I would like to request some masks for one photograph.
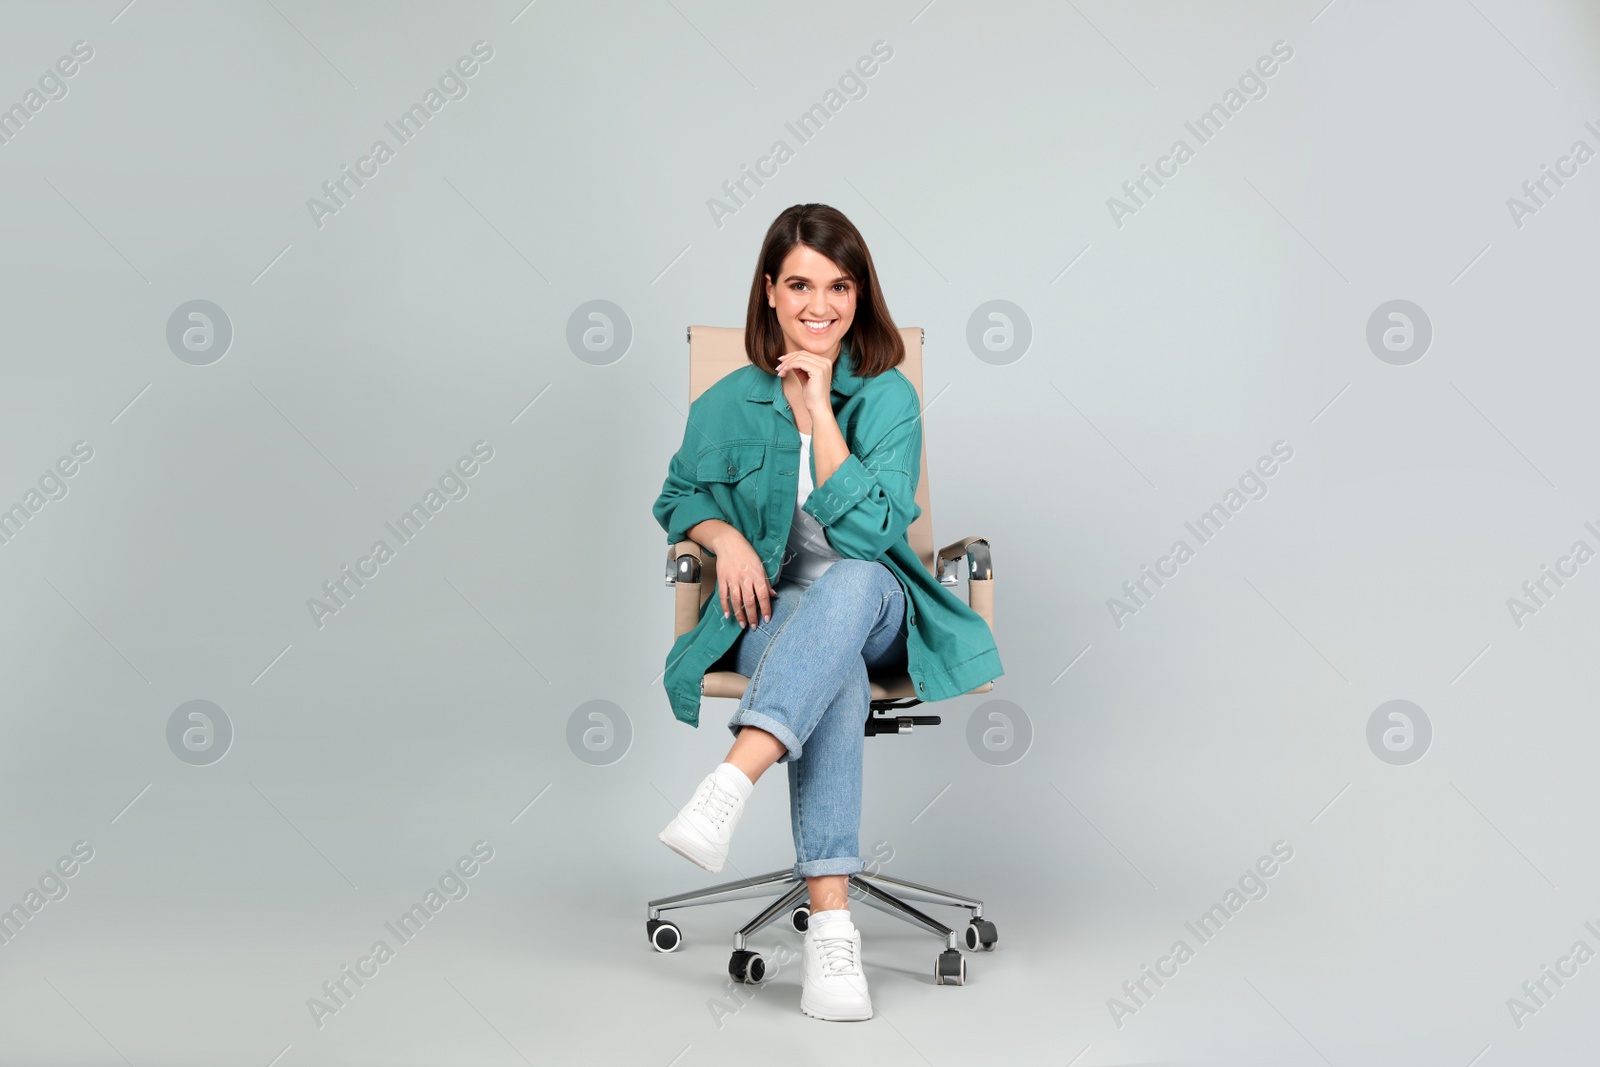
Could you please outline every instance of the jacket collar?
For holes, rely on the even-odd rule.
[[[859,391],[865,380],[855,373],[855,365],[851,356],[850,342],[847,337],[841,344],[841,350],[834,369],[831,387],[833,393],[851,397]],[[782,394],[782,382],[778,376],[758,369],[758,373],[754,375],[746,396],[748,401],[775,403]]]

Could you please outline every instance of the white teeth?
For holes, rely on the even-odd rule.
[[[802,320],[808,328],[815,329],[825,329],[831,325],[831,320],[823,322],[812,320]]]

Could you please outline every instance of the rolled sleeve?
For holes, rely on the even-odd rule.
[[[671,511],[669,519],[661,524],[666,528],[668,544],[674,544],[687,539],[689,530],[699,523],[708,519],[729,520],[707,491],[697,488],[692,493],[681,499]]]
[[[805,511],[825,527],[832,525],[870,494],[873,480],[855,454],[847,454],[846,459],[825,482],[809,495],[803,506]]]
[[[905,535],[908,527],[921,513],[915,499],[920,461],[921,431],[920,415],[913,399],[909,413],[861,458],[851,453],[830,476],[808,496],[801,508],[822,526],[828,542],[841,557],[876,560]]]

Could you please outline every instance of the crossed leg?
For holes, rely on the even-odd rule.
[[[870,704],[869,669],[905,669],[904,593],[892,572],[878,561],[838,560],[806,590],[780,582],[771,619],[740,636],[735,667],[751,681],[729,726],[735,738],[726,758],[754,782],[775,762],[788,762],[797,874],[807,879],[812,912],[848,908],[848,875],[863,870],[859,847],[864,727]]]

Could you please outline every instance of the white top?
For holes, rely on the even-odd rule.
[[[799,484],[796,507],[785,552],[785,559],[780,572],[780,580],[807,587],[824,573],[832,564],[841,558],[827,542],[823,528],[814,518],[800,507],[814,489],[811,474],[811,435],[802,433],[799,461]]]

